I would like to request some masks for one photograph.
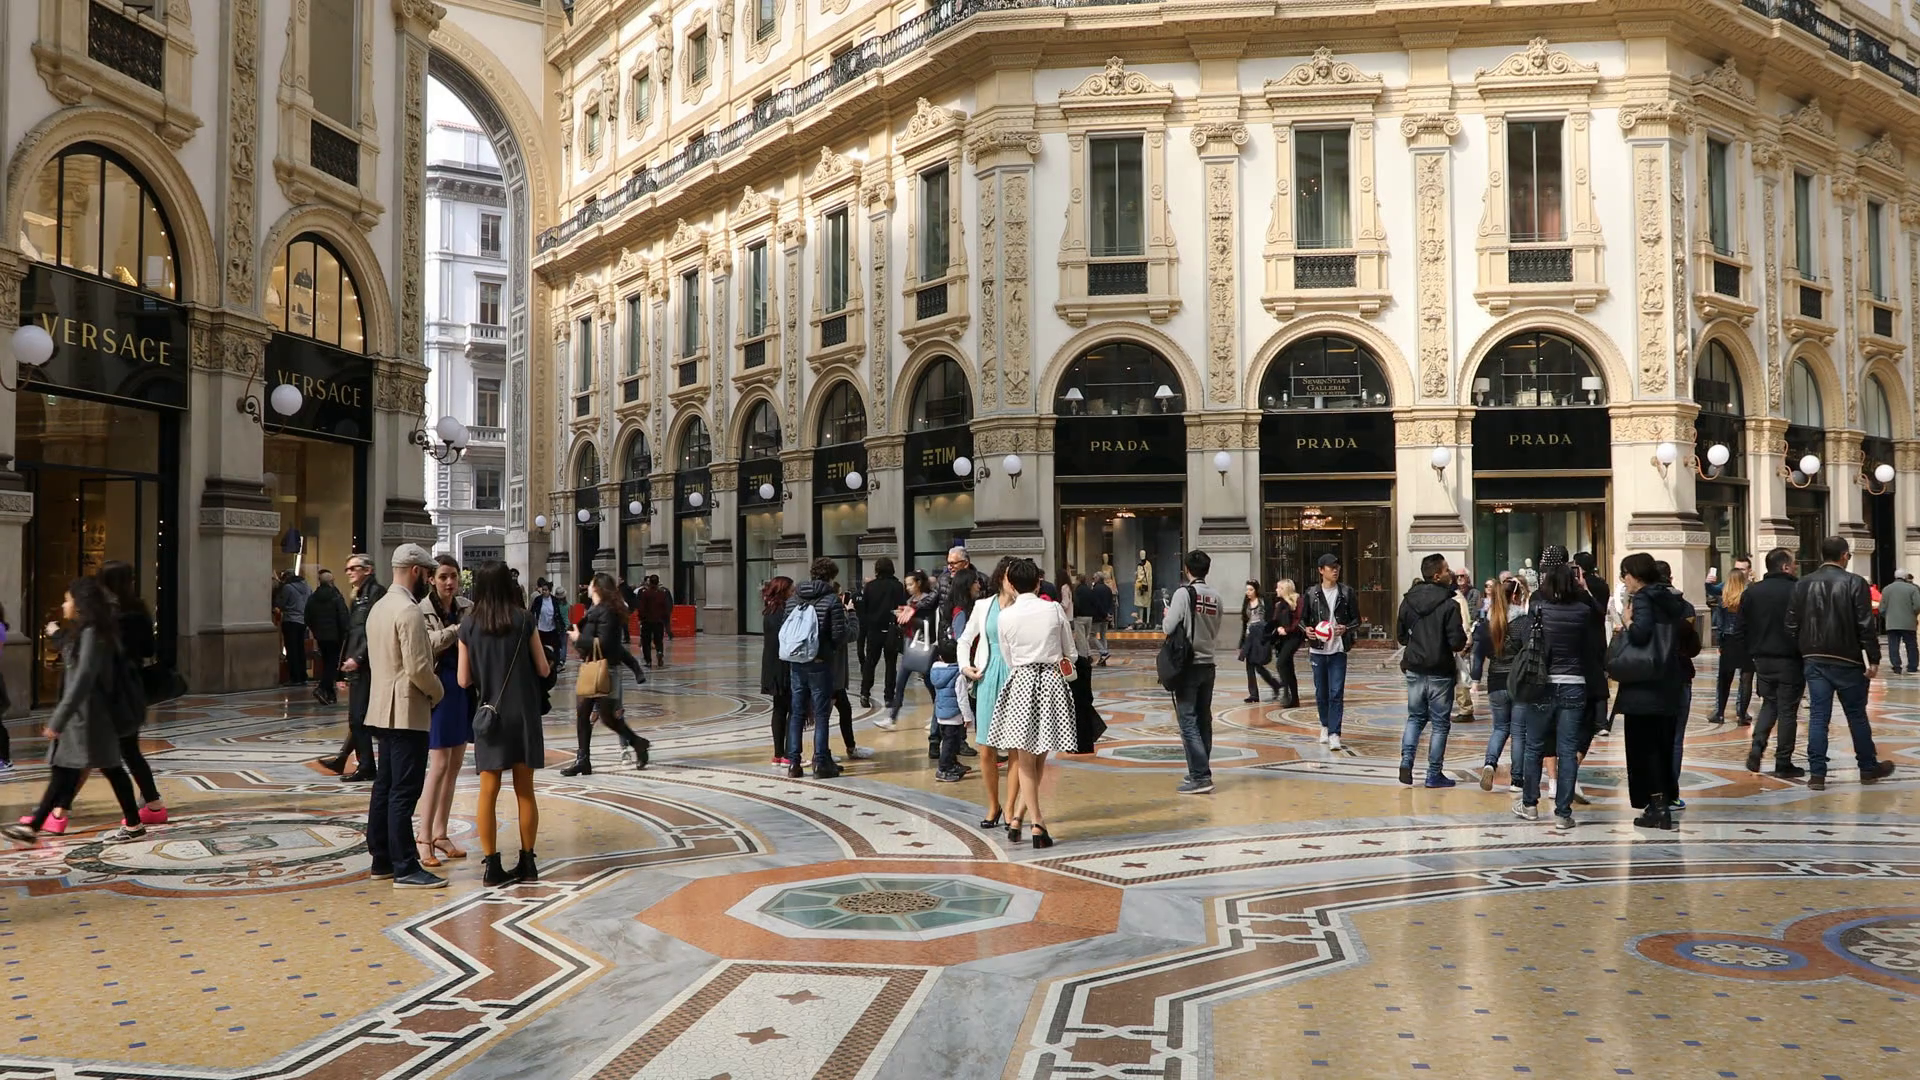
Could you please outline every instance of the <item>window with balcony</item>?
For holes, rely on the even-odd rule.
[[[577,395],[591,390],[593,383],[594,360],[593,335],[593,321],[590,316],[580,318],[577,322],[573,345],[575,365],[575,384],[573,388]]]
[[[699,270],[688,270],[680,278],[680,311],[679,315],[680,341],[679,355],[683,358],[694,356],[699,350],[702,338],[701,329],[700,276]]]
[[[1344,127],[1339,129],[1305,130],[1295,132],[1294,170],[1297,188],[1295,207],[1296,244],[1301,249],[1346,248],[1351,246],[1349,195],[1350,179],[1350,130]]]
[[[479,230],[479,251],[482,256],[492,258],[500,258],[502,254],[502,225],[503,219],[501,215],[484,213],[480,215]]]
[[[768,333],[769,315],[769,264],[768,245],[763,241],[749,246],[746,252],[746,289],[744,318],[745,334],[748,339],[760,339]],[[765,363],[764,347],[759,353],[759,363]],[[748,366],[757,366],[751,359],[750,353]]]
[[[473,470],[473,508],[477,510],[497,511],[501,509],[502,471],[498,468],[478,467]]]
[[[1562,211],[1563,180],[1562,121],[1513,122],[1508,135],[1509,213],[1509,233],[1514,243],[1550,243],[1564,240],[1566,235]]]
[[[756,41],[763,41],[772,36],[778,29],[778,0],[756,0],[754,34]]]
[[[938,280],[946,277],[949,261],[950,171],[946,164],[920,174],[919,239],[919,277],[922,282]]]
[[[351,132],[358,129],[359,117],[357,104],[361,78],[360,0],[310,0],[308,23],[308,88],[315,111]]]
[[[1815,239],[1817,226],[1814,191],[1814,178],[1809,174],[1795,171],[1793,182],[1795,265],[1799,278],[1808,281],[1818,281],[1817,245]]]
[[[1866,201],[1865,221],[1866,243],[1866,256],[1869,292],[1875,300],[1885,301],[1888,296],[1886,281],[1886,246],[1884,238],[1885,206],[1879,201],[1870,199]]]
[[[639,377],[643,368],[645,347],[643,318],[644,306],[644,297],[637,294],[625,300],[625,318],[626,330],[624,375],[629,378]]]
[[[502,283],[492,282],[481,282],[478,287],[478,293],[476,309],[476,322],[489,326],[501,326],[501,311],[503,288]]]
[[[1709,138],[1706,147],[1706,166],[1709,239],[1715,251],[1724,255],[1732,253],[1731,222],[1731,180],[1729,170],[1730,147],[1726,141]]]
[[[494,378],[478,378],[475,383],[475,392],[473,414],[475,425],[483,428],[500,427],[500,417],[501,380]]]
[[[1144,251],[1145,218],[1143,197],[1144,179],[1142,138],[1136,137],[1096,138],[1089,141],[1089,221],[1091,241],[1090,253],[1095,257],[1121,257],[1142,255]]]
[[[643,71],[635,73],[631,80],[630,93],[633,123],[637,126],[644,126],[650,121],[652,108],[652,90],[650,73]]]
[[[830,314],[845,310],[849,302],[850,256],[849,209],[842,207],[829,213],[825,218],[824,239],[825,253],[823,310]]]

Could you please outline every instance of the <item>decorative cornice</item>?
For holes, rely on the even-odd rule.
[[[969,161],[976,162],[982,157],[994,154],[1002,150],[1020,150],[1029,155],[1037,155],[1042,147],[1039,134],[1031,129],[1005,127],[993,127],[973,134],[967,139],[966,156]]]
[[[1311,59],[1294,67],[1283,78],[1265,81],[1266,89],[1298,87],[1324,88],[1328,87],[1379,88],[1384,81],[1378,76],[1367,74],[1348,62],[1334,60],[1332,48],[1323,46],[1316,49]]]
[[[916,112],[908,122],[907,139],[917,140],[946,129],[965,124],[967,116],[964,112],[933,104],[923,97],[916,101]]]
[[[1410,114],[1402,119],[1400,129],[1403,137],[1411,143],[1421,146],[1447,146],[1460,134],[1461,126],[1455,114],[1437,111]]]
[[[1621,130],[1629,136],[1656,137],[1684,133],[1690,125],[1692,114],[1692,103],[1677,97],[1668,97],[1663,99],[1625,105],[1619,110],[1618,121]],[[1644,125],[1647,131],[1639,130]]]
[[[1550,48],[1547,37],[1532,38],[1527,49],[1509,56],[1493,69],[1478,68],[1474,78],[1534,78],[1570,75],[1597,75],[1598,63],[1578,61],[1565,52]]]
[[[1693,81],[1697,87],[1719,91],[1743,103],[1751,104],[1756,101],[1756,93],[1739,73],[1735,62],[1730,56],[1723,63]]]
[[[1248,144],[1250,136],[1245,124],[1238,121],[1197,122],[1190,131],[1190,140],[1196,150],[1206,150],[1212,143],[1216,152],[1233,152]]]
[[[1122,58],[1115,56],[1107,59],[1104,71],[1087,77],[1073,90],[1060,92],[1059,99],[1063,104],[1078,100],[1103,100],[1119,98],[1172,98],[1171,86],[1154,83],[1139,72],[1128,71]]]
[[[1830,140],[1833,135],[1833,126],[1825,115],[1818,99],[1814,98],[1798,109],[1782,115],[1781,120],[1782,125],[1787,128],[1797,128],[1823,140]]]
[[[1903,160],[1900,150],[1891,138],[1890,133],[1884,132],[1874,140],[1859,150],[1858,155],[1864,161],[1874,162],[1896,170],[1903,170]]]
[[[859,163],[849,156],[837,153],[830,148],[823,146],[814,169],[807,181],[809,189],[851,177],[857,178],[860,170]]]

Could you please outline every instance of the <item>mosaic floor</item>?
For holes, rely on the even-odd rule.
[[[418,1077],[643,1080],[1014,1080],[1437,1076],[1883,1078],[1919,1075],[1920,919],[1920,678],[1883,679],[1871,691],[1880,754],[1901,764],[1893,782],[1862,788],[1850,767],[1824,793],[1744,771],[1745,729],[1706,726],[1710,670],[1697,687],[1680,831],[1638,834],[1628,823],[1618,736],[1597,743],[1578,827],[1566,835],[1510,816],[1504,769],[1491,795],[1474,783],[1489,724],[1456,725],[1447,760],[1459,788],[1407,790],[1394,781],[1405,689],[1379,652],[1355,659],[1345,752],[1319,745],[1313,710],[1239,705],[1238,677],[1221,679],[1215,795],[1180,798],[1176,729],[1145,652],[1094,672],[1110,733],[1096,755],[1060,760],[1044,793],[1058,847],[1038,852],[978,829],[980,783],[935,784],[920,730],[858,729],[876,755],[835,781],[791,780],[771,770],[754,641],[677,642],[671,665],[628,695],[628,717],[654,740],[650,769],[622,769],[602,732],[591,778],[541,773],[541,883],[483,890],[477,856],[450,864],[450,890],[402,893],[371,879],[360,829],[367,795],[308,764],[338,742],[345,714],[281,692],[183,700],[157,714],[146,743],[174,818],[137,843],[103,844],[114,810],[104,783],[87,786],[65,838],[0,854],[0,972],[11,1009],[0,1023],[0,1078]],[[43,746],[15,720],[16,768],[0,777],[7,807],[38,798]],[[546,734],[552,764],[572,758],[571,712],[558,700]],[[456,803],[455,839],[472,849],[475,777],[465,776]],[[1835,725],[1835,762],[1852,762],[1843,726]]]

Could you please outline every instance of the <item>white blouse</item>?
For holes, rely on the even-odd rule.
[[[1032,593],[1020,594],[1014,605],[1002,610],[996,619],[1000,648],[1009,668],[1038,663],[1057,663],[1060,659],[1076,660],[1078,655],[1075,648],[1070,620],[1060,605]]]

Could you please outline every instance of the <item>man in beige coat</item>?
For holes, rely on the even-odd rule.
[[[370,684],[369,705],[365,723],[378,740],[380,765],[371,794],[366,835],[372,878],[392,878],[396,889],[444,888],[446,880],[421,868],[412,825],[414,812],[423,787],[427,763],[431,712],[444,690],[436,672],[426,619],[416,602],[424,595],[434,563],[430,554],[418,545],[404,544],[394,551],[392,584],[370,612],[365,628]]]

